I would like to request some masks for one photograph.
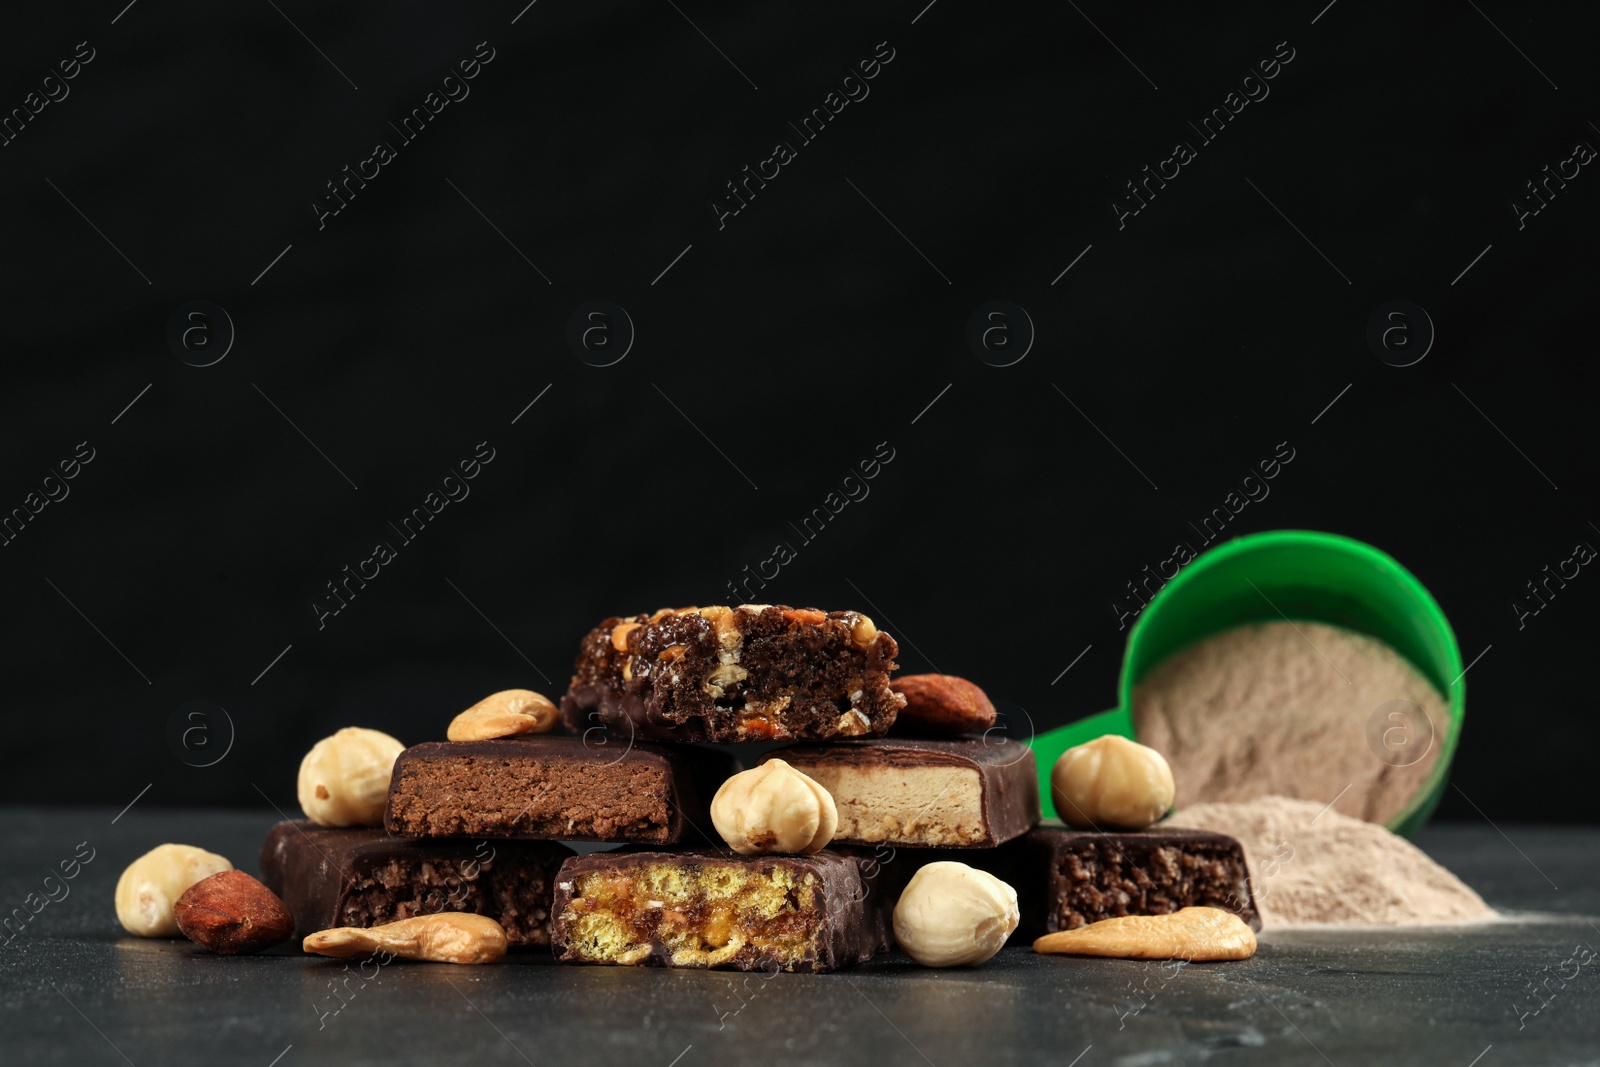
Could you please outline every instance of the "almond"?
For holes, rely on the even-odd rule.
[[[898,714],[896,723],[916,730],[942,734],[980,733],[995,725],[996,710],[984,691],[972,682],[956,676],[940,674],[906,675],[891,681],[890,688],[905,697],[906,705]]]
[[[1141,959],[1181,959],[1190,961],[1237,960],[1251,957],[1257,948],[1257,939],[1249,926],[1234,913],[1211,907],[1192,906],[1164,915],[1128,916],[1109,918],[1071,930],[1044,935],[1033,942],[1035,952]]]
[[[241,871],[228,869],[198,881],[180,896],[174,908],[177,926],[186,937],[212,952],[230,955],[254,953],[288,940],[294,931],[294,919],[282,900],[258,880]]]

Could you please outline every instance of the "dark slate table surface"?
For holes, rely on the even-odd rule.
[[[396,962],[364,981],[343,963],[304,956],[290,946],[248,959],[212,957],[183,942],[126,937],[114,919],[113,887],[125,864],[157,842],[187,842],[220,852],[248,871],[274,813],[179,811],[136,806],[125,814],[99,809],[7,809],[0,903],[8,913],[44,887],[44,878],[87,841],[95,856],[11,941],[0,946],[0,1063],[338,1065],[397,1063],[706,1065],[1051,1063],[1087,1067],[1202,1063],[1293,1065],[1438,1064],[1452,1067],[1600,1063],[1600,962],[1573,963],[1575,950],[1600,949],[1600,829],[1442,824],[1425,830],[1418,843],[1516,920],[1471,930],[1269,932],[1250,961],[1176,968],[1161,963],[1050,958],[1011,948],[980,969],[936,973],[894,955],[840,975],[804,976],[558,966],[540,955],[513,955],[507,965],[471,967]]]

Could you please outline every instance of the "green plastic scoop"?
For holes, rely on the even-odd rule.
[[[1133,625],[1127,641],[1118,688],[1118,707],[1036,736],[1031,743],[1037,759],[1045,816],[1054,817],[1049,774],[1062,751],[1107,733],[1136,738],[1131,712],[1134,685],[1161,660],[1191,643],[1236,626],[1284,619],[1317,621],[1365,633],[1387,643],[1423,673],[1448,698],[1449,720],[1432,740],[1441,750],[1426,782],[1387,826],[1399,834],[1411,834],[1425,823],[1439,802],[1463,721],[1465,689],[1460,651],[1446,616],[1424,586],[1389,555],[1363,542],[1323,532],[1286,530],[1252,534],[1215,547],[1188,564],[1154,596]]]

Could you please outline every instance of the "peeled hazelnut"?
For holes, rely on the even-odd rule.
[[[1106,735],[1063,752],[1052,770],[1052,795],[1058,816],[1069,825],[1081,829],[1139,830],[1147,827],[1160,819],[1172,805],[1175,793],[1174,779],[1166,759],[1155,750],[1118,735]]]
[[[451,741],[472,741],[507,737],[530,733],[544,733],[554,729],[559,713],[555,704],[540,694],[524,689],[512,689],[491,694],[454,718],[448,727],[447,738]]]
[[[780,759],[772,759],[753,769],[733,775],[722,784],[711,803],[710,812],[714,826],[730,847],[741,855],[772,853],[811,854],[825,847],[832,839],[838,824],[837,808],[831,794],[817,782]]]
[[[852,642],[862,649],[868,648],[875,642],[878,636],[878,632],[872,619],[865,615],[858,614],[851,627]]]
[[[977,964],[988,960],[1001,949],[1020,921],[1017,893],[1012,886],[990,874],[956,861],[939,861],[922,866],[911,878],[894,909],[893,922],[896,943],[922,966],[947,967]]]
[[[231,862],[223,857],[192,846],[168,843],[158,846],[132,862],[121,875],[115,889],[115,907],[118,920],[129,933],[144,937],[169,937],[180,933],[175,916],[175,903],[194,884],[216,873],[233,869]]]
[[[298,776],[298,800],[307,817],[321,826],[381,826],[394,762],[405,746],[395,738],[375,730],[347,727],[318,742],[303,759]]]

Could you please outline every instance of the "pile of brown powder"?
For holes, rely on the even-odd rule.
[[[1337,811],[1374,822],[1387,822],[1402,810],[1426,780],[1438,757],[1448,720],[1447,703],[1427,679],[1388,645],[1363,634],[1319,623],[1283,621],[1230,629],[1183,649],[1157,664],[1135,688],[1132,712],[1138,740],[1164,754],[1172,767],[1179,805],[1208,801],[1239,801],[1270,794],[1314,800],[1318,808],[1334,800]]]
[[[1232,835],[1242,843],[1251,872],[1251,886],[1265,928],[1322,924],[1385,926],[1414,925],[1493,920],[1497,914],[1479,895],[1413,845],[1379,825],[1342,815],[1318,803],[1267,795],[1243,803],[1203,803],[1184,807],[1160,825],[1199,828]]]

